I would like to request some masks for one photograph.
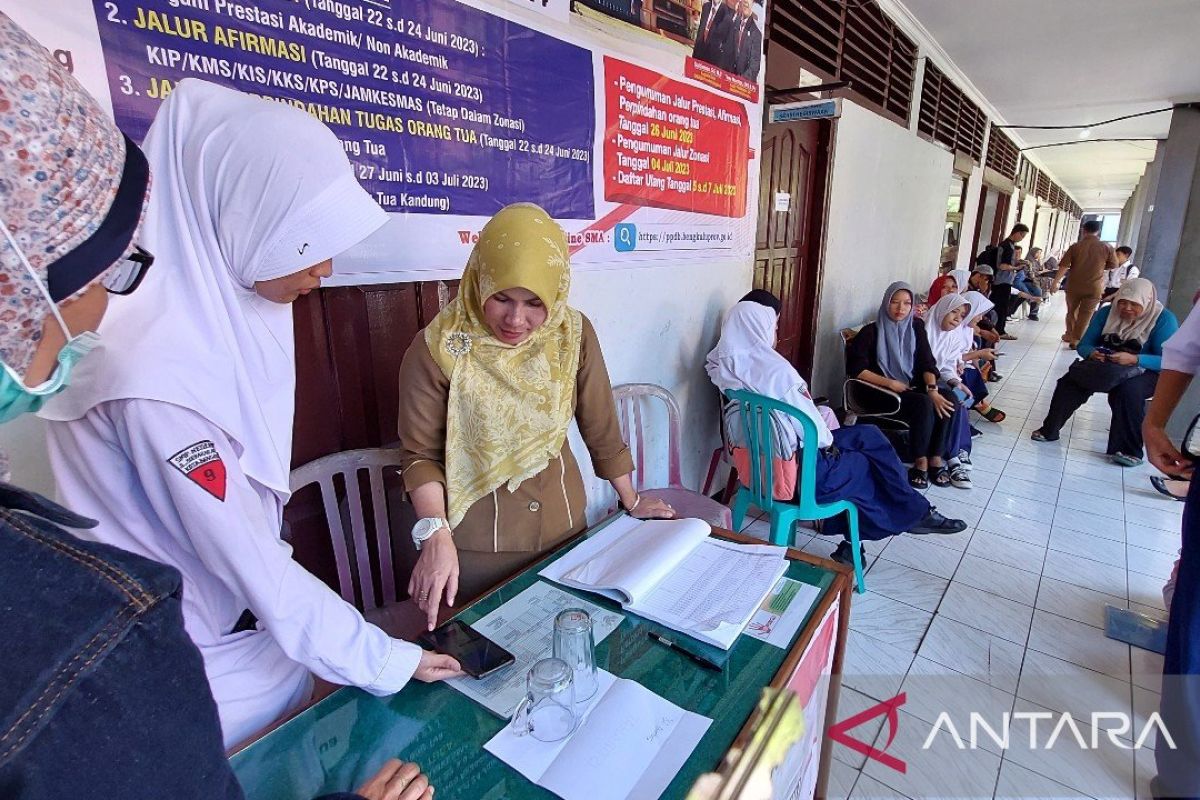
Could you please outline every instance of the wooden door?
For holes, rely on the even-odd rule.
[[[811,374],[817,319],[817,301],[820,284],[820,244],[825,205],[830,122],[825,119],[803,122],[766,125],[763,131],[757,229],[754,269],[754,287],[768,290],[780,298],[782,303],[777,349],[805,375]],[[776,196],[787,194],[788,200],[777,209]]]

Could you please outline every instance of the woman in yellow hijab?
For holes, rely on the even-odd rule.
[[[589,320],[567,304],[570,282],[568,244],[564,231],[538,206],[522,202],[502,209],[483,227],[461,280],[459,294],[411,345],[401,366],[399,427],[404,480],[419,519],[412,536],[421,553],[408,587],[433,627],[442,597],[451,606],[458,595],[477,596],[585,527],[586,496],[581,476],[566,439],[571,418],[576,419],[597,475],[611,482],[625,508],[638,518],[673,517],[669,504],[637,495],[632,483],[633,460],[620,432],[609,379],[598,340]]]

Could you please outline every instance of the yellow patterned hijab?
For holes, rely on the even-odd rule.
[[[522,203],[505,206],[484,227],[468,261],[456,299],[446,306],[425,330],[425,340],[435,361],[450,380],[445,455],[449,522],[456,526],[473,503],[505,483],[511,491],[544,469],[561,451],[574,410],[574,396],[581,344],[582,316],[567,305],[570,277],[567,236],[543,209],[533,204]],[[519,345],[508,345],[493,337],[484,320],[483,303],[492,294],[521,286],[540,297],[548,312],[546,321]]]

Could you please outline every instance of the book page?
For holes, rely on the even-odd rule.
[[[726,648],[730,647],[786,568],[785,547],[745,546],[708,538],[697,547],[641,601],[629,606],[630,610],[673,628]]]
[[[701,520],[694,519],[641,521],[626,517],[615,521],[544,569],[540,575],[577,588],[611,594],[602,590],[616,591],[618,601],[625,605],[634,604],[646,597],[698,546],[708,538],[712,528]]]

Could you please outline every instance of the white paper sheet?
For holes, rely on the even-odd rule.
[[[787,649],[795,633],[801,626],[809,611],[821,595],[818,587],[788,578],[782,577],[776,584],[770,593],[765,597],[746,628],[746,634],[782,649]]]
[[[741,633],[763,599],[786,569],[785,548],[766,545],[741,545],[708,537],[708,524],[695,520],[657,521],[645,522],[622,516],[541,571],[542,577],[618,600],[627,610],[727,650]],[[588,585],[589,581],[608,580],[608,586]]]
[[[448,684],[502,718],[510,718],[525,692],[525,675],[536,660],[550,656],[552,651],[554,617],[566,608],[584,608],[592,617],[594,638],[597,645],[621,624],[623,615],[579,598],[540,580],[470,626],[514,655],[514,663],[480,680],[465,676],[448,680]]]
[[[537,784],[568,800],[621,800],[628,798],[651,800],[660,796],[681,768],[711,724],[711,720],[678,707],[635,682],[618,678],[601,670],[599,691],[585,710],[585,716],[572,735],[560,743],[542,743],[528,736],[517,737],[508,726],[485,745],[486,749]]]

